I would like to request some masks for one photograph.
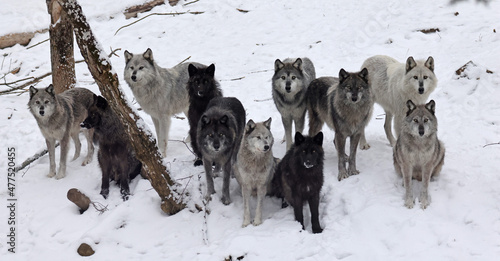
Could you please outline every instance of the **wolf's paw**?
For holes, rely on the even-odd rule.
[[[231,202],[230,198],[225,196],[222,196],[221,201],[224,205],[229,205]]]
[[[371,146],[367,143],[362,144],[361,142],[359,145],[359,148],[362,150],[366,150],[370,149]]]
[[[80,165],[85,166],[91,162],[92,160],[92,158],[86,158],[82,163],[82,164]]]
[[[313,226],[312,231],[314,234],[322,233],[323,229],[320,227],[314,228]]]
[[[202,159],[198,158],[196,158],[194,164],[195,167],[203,165],[203,163]]]
[[[262,224],[262,220],[260,219],[255,218],[254,222],[253,220],[253,225],[256,226],[258,226]]]
[[[406,198],[405,203],[404,205],[409,209],[412,209],[414,207],[414,203],[413,199],[407,199]]]
[[[430,203],[427,196],[425,195],[421,195],[419,199],[421,208],[424,209],[426,209],[429,205]]]
[[[204,199],[207,203],[208,202],[212,200],[211,194],[207,193],[207,195],[205,195]]]
[[[48,178],[51,178],[55,176],[57,174],[54,172],[49,172],[47,175]]]
[[[349,169],[348,174],[348,176],[358,175],[360,172],[359,170],[353,169]]]
[[[105,199],[107,199],[109,194],[109,189],[102,189],[100,193],[103,197]]]
[[[349,177],[349,175],[346,170],[342,170],[344,171],[340,171],[338,175],[338,181],[340,181],[344,179]]]
[[[243,228],[248,226],[250,223],[250,219],[244,218],[244,220],[242,224],[242,226]]]
[[[57,179],[61,179],[65,177],[66,176],[65,171],[59,171],[55,177]]]

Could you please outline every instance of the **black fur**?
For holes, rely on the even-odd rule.
[[[129,182],[141,172],[142,165],[140,161],[135,157],[135,153],[132,147],[121,123],[116,115],[103,97],[94,95],[94,104],[89,110],[89,115],[81,125],[82,127],[95,129],[95,137],[99,144],[98,159],[99,164],[102,171],[102,182],[100,194],[106,199],[109,194],[109,181],[114,179],[120,186],[120,190],[123,200],[127,200],[130,194],[129,189]]]
[[[198,124],[197,131],[197,141],[202,157],[207,179],[207,199],[215,192],[212,173],[212,163],[222,168],[223,174],[223,191],[222,202],[226,205],[230,203],[229,190],[229,184],[232,173],[231,161],[236,157],[241,141],[246,121],[246,116],[244,108],[240,101],[233,97],[216,97],[210,101],[205,112],[202,116]]]
[[[194,166],[202,165],[203,161],[201,159],[201,153],[198,147],[197,140],[197,126],[201,116],[205,111],[211,99],[218,97],[222,97],[222,91],[214,78],[215,66],[212,64],[205,68],[198,68],[190,63],[188,68],[189,74],[189,80],[187,86],[189,97],[189,103],[188,117],[190,129],[189,133],[191,140],[191,144],[193,151],[197,157],[195,161]]]
[[[323,140],[323,133],[319,132],[315,137],[303,136],[299,131],[295,135],[295,142],[283,158],[279,163],[272,181],[274,194],[279,197],[284,198],[294,209],[295,218],[301,225],[304,230],[303,213],[303,204],[307,201],[310,207],[312,228],[313,233],[322,233],[322,229],[319,222],[319,205],[320,191],[324,182],[323,171],[324,154],[322,146]]]

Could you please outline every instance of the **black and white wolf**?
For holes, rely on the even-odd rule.
[[[282,120],[285,132],[283,140],[286,141],[286,147],[287,151],[291,147],[292,141],[292,120],[295,125],[295,131],[302,132],[304,128],[305,115],[307,107],[306,108],[305,96],[307,88],[312,80],[316,77],[314,65],[309,58],[298,58],[294,59],[288,58],[282,62],[278,58],[275,62],[275,72],[272,79],[272,96],[275,104],[282,117]]]
[[[402,176],[405,189],[405,206],[411,209],[414,205],[414,200],[412,190],[411,180],[415,179],[422,182],[422,187],[419,199],[422,209],[425,209],[430,203],[428,192],[428,188],[431,178],[438,176],[444,163],[445,152],[445,148],[441,141],[437,138],[437,119],[435,115],[435,104],[434,99],[424,105],[415,105],[411,100],[407,100],[407,113],[402,125],[398,138],[393,150],[394,167],[398,175]]]
[[[101,195],[106,199],[109,194],[109,184],[110,180],[114,180],[120,186],[120,190],[123,200],[127,200],[130,194],[129,187],[129,182],[138,175],[141,171],[142,164],[136,157],[133,149],[125,130],[118,117],[107,103],[106,99],[101,96],[94,95],[94,102],[89,111],[89,115],[81,124],[82,127],[95,130],[96,139],[99,144],[98,156],[98,160],[102,173]]]
[[[310,124],[309,135],[314,135],[320,131],[325,121],[335,132],[335,138],[334,142],[338,153],[338,167],[339,171],[338,178],[339,181],[352,175],[360,173],[356,168],[356,157],[357,147],[360,142],[361,136],[372,112],[373,106],[373,102],[368,79],[368,70],[365,68],[359,72],[353,73],[346,72],[343,68],[339,73],[339,78],[329,77],[322,77],[315,80],[310,84],[307,94],[309,117]],[[348,157],[345,153],[345,146],[347,137],[350,137],[350,153]],[[346,169],[346,160],[350,166]]]
[[[59,179],[65,177],[66,173],[66,164],[69,147],[69,139],[72,138],[75,144],[75,151],[73,161],[80,156],[81,144],[79,139],[80,123],[87,117],[88,111],[92,104],[94,95],[91,91],[84,88],[73,88],[65,91],[59,94],[55,94],[53,85],[51,83],[46,89],[38,89],[32,86],[29,88],[30,98],[28,105],[30,111],[35,118],[40,129],[46,141],[50,163],[50,169],[47,176]],[[87,155],[82,164],[82,167],[89,163],[92,159],[94,151],[93,138],[93,130],[83,130],[87,140]],[[55,144],[58,139],[60,142],[60,158],[59,169],[56,176],[55,149]]]
[[[311,214],[312,229],[313,233],[322,233],[322,229],[319,222],[319,207],[320,193],[324,180],[323,172],[324,152],[322,147],[323,139],[323,133],[319,132],[314,137],[304,136],[299,132],[295,133],[295,142],[278,164],[272,181],[273,193],[277,196],[285,199],[294,209],[295,220],[299,222],[305,230],[303,218],[303,206],[305,202],[308,202]]]
[[[381,105],[385,111],[386,115],[384,127],[387,138],[393,147],[396,141],[392,133],[392,120],[394,117],[394,129],[397,138],[406,114],[406,101],[411,100],[416,104],[424,104],[437,85],[437,79],[434,73],[434,59],[430,55],[427,60],[419,60],[415,61],[413,57],[408,57],[405,64],[399,62],[393,58],[386,56],[379,55],[368,58],[363,64],[361,68],[367,68],[369,72],[369,78],[375,102]],[[365,139],[363,132],[363,141]]]
[[[222,167],[223,175],[223,194],[221,200],[226,205],[230,204],[229,186],[232,173],[232,161],[234,161],[239,149],[245,126],[245,118],[246,116],[244,107],[238,99],[233,97],[216,97],[210,101],[198,124],[197,137],[198,147],[201,152],[203,163],[205,169],[207,182],[207,189],[206,200],[210,199],[215,192],[213,179],[212,162],[218,167]]]
[[[197,68],[193,63],[188,65],[189,79],[187,85],[189,97],[188,119],[190,128],[189,132],[191,140],[191,146],[196,157],[194,164],[194,166],[202,165],[203,161],[201,159],[201,153],[198,147],[197,140],[197,128],[199,120],[205,111],[210,100],[216,97],[222,97],[222,91],[219,86],[218,82],[214,79],[215,69],[214,63],[207,67],[201,67]]]
[[[237,180],[241,187],[244,205],[244,218],[242,226],[245,227],[250,224],[251,220],[250,207],[250,196],[257,196],[257,203],[253,225],[257,226],[262,223],[262,207],[263,199],[270,190],[271,181],[274,174],[277,159],[273,157],[272,147],[274,143],[273,136],[271,132],[271,124],[272,118],[262,122],[255,122],[250,119],[246,125],[240,148],[233,166],[234,173]]]
[[[188,70],[189,63],[182,63],[171,68],[163,68],[158,65],[153,58],[152,50],[148,48],[143,54],[133,54],[127,51],[124,52],[126,65],[124,73],[124,77],[131,89],[135,98],[144,111],[150,115],[154,124],[157,136],[157,144],[161,154],[165,158],[167,149],[169,131],[171,123],[171,117],[176,114],[183,112],[188,115],[189,100],[186,85],[189,79]],[[190,63],[199,66],[203,65],[195,63]]]

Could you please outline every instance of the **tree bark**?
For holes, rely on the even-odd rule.
[[[120,87],[117,75],[113,72],[111,64],[104,51],[95,38],[79,4],[74,0],[57,0],[67,14],[73,25],[77,43],[81,53],[85,60],[91,73],[97,84],[102,94],[108,101],[113,109],[119,117],[121,122],[126,129],[137,157],[143,163],[143,171],[145,171],[149,180],[161,199],[161,209],[168,214],[174,214],[183,209],[185,205],[173,187],[175,183],[170,177],[156,146],[155,141],[151,133],[144,128],[145,124],[141,118],[130,108]]]
[[[73,33],[72,35],[73,28],[66,13],[62,11],[62,9],[57,0],[46,0],[48,12],[51,16],[51,24],[49,30],[52,73],[52,82],[56,93],[60,93],[68,89],[75,87],[76,82],[75,71],[74,49],[73,44]]]

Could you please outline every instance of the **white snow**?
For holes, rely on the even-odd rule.
[[[188,207],[174,216],[167,216],[160,210],[160,199],[147,180],[136,178],[132,183],[130,201],[122,202],[118,186],[112,184],[107,201],[100,196],[101,175],[96,156],[90,166],[80,166],[87,149],[82,135],[82,157],[68,164],[66,177],[60,180],[46,178],[50,165],[46,155],[16,175],[16,254],[8,253],[9,218],[7,180],[7,147],[16,147],[18,164],[47,146],[27,106],[29,93],[0,96],[0,169],[4,174],[0,185],[0,260],[71,260],[79,258],[76,250],[81,243],[88,243],[96,250],[90,260],[223,260],[228,257],[252,260],[497,260],[500,255],[500,145],[486,145],[500,142],[500,18],[500,0],[485,4],[470,0],[453,5],[445,0],[400,1],[394,0],[349,1],[289,0],[264,1],[204,0],[185,6],[186,0],[174,7],[164,5],[126,21],[121,11],[145,0],[85,0],[80,2],[96,37],[105,50],[120,48],[119,57],[113,56],[109,59],[120,78],[121,87],[132,104],[138,106],[123,78],[124,52],[141,53],[150,47],[159,66],[170,68],[191,55],[190,61],[216,65],[216,75],[226,96],[235,96],[241,100],[247,111],[247,119],[258,121],[273,117],[272,129],[276,142],[273,150],[276,157],[284,156],[286,145],[279,142],[284,133],[279,114],[270,98],[274,59],[292,57],[309,57],[315,65],[317,76],[337,76],[339,70],[358,71],[365,58],[379,54],[390,55],[403,63],[409,55],[419,59],[434,56],[438,87],[430,96],[436,103],[440,138],[447,148],[445,162],[440,178],[430,184],[431,205],[426,209],[404,207],[402,180],[396,176],[392,163],[392,152],[383,130],[383,110],[377,105],[366,132],[371,149],[357,152],[360,175],[337,182],[337,154],[332,143],[334,133],[325,126],[325,183],[321,193],[320,222],[324,230],[322,234],[312,234],[308,206],[304,208],[306,231],[302,231],[290,208],[281,209],[281,200],[267,197],[264,202],[262,226],[241,228],[244,204],[236,180],[231,180],[231,205],[225,206],[220,201],[222,182],[220,177],[215,179],[217,193],[208,205],[209,215],[196,210],[195,205],[203,206],[202,199],[206,188],[203,168],[192,166],[194,157],[181,141],[186,138],[189,128],[187,120],[173,119],[166,163],[173,177],[189,195],[184,199]],[[30,49],[18,45],[0,51],[0,81],[4,83],[41,75],[50,71],[49,43],[47,42]],[[48,28],[49,19],[44,1],[2,1],[0,35]],[[81,216],[76,206],[66,198],[67,191],[75,186],[93,200],[107,206],[108,211],[100,214],[92,207]],[[78,85],[100,93],[85,64],[80,62],[76,67]],[[187,12],[205,13],[170,16],[153,15],[116,33],[119,28],[151,13]],[[456,76],[455,71],[470,60],[477,66],[466,69],[469,78]],[[48,32],[35,36],[29,47],[48,38]],[[139,111],[149,129],[154,130],[151,117]],[[425,35],[417,30],[439,27],[439,32]],[[41,88],[52,82],[49,76],[35,86]],[[6,73],[17,67],[22,69],[15,75]],[[81,57],[75,44],[75,58],[80,61]],[[0,91],[10,88],[1,84]],[[70,157],[75,149],[71,144]]]

